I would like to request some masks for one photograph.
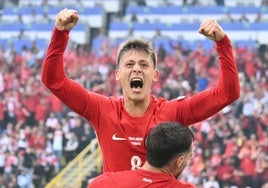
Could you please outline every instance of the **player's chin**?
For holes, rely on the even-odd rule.
[[[130,97],[132,100],[137,101],[143,101],[145,97],[146,96],[142,93],[144,92],[131,92]]]

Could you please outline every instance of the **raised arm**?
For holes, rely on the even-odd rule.
[[[53,31],[50,43],[47,50],[42,69],[42,81],[46,87],[64,103],[73,110],[80,114],[85,110],[87,102],[88,91],[80,85],[67,77],[64,70],[63,55],[65,51],[68,42],[70,30],[77,24],[79,17],[77,11],[68,9],[64,9],[58,13],[56,19],[55,23],[55,27]]]
[[[209,20],[202,23],[199,29],[199,32],[204,35],[213,40],[216,42],[216,48],[218,53],[219,59],[219,64],[220,70],[218,86],[219,87],[215,88],[214,92],[221,92],[219,97],[224,97],[223,102],[224,100],[223,105],[226,106],[234,101],[239,98],[240,94],[240,89],[238,73],[236,62],[230,40],[222,28],[215,19],[211,19],[213,20]]]
[[[237,66],[230,41],[228,37],[222,28],[217,22],[217,21],[213,19],[204,22],[200,25],[199,32],[205,36],[215,41],[218,54],[219,68],[219,79],[218,83],[216,87],[211,89],[205,90],[197,94],[190,98],[183,100],[184,105],[189,107],[181,111],[183,111],[180,117],[189,117],[189,114],[192,114],[192,118],[188,119],[181,119],[180,121],[187,125],[198,122],[210,117],[218,112],[225,107],[233,102],[240,97],[240,89]]]
[[[65,51],[68,42],[70,29],[71,30],[77,23],[79,18],[78,14],[75,10],[71,10],[65,9],[61,11],[57,14],[57,15],[55,23],[55,26],[49,46],[46,53],[46,58],[45,56],[42,72],[42,80],[45,85],[50,88],[51,87],[56,83],[58,83],[62,82],[65,76],[64,70],[63,59],[63,55]]]

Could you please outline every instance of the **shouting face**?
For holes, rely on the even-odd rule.
[[[131,50],[124,53],[119,63],[119,67],[116,71],[116,79],[120,81],[122,86],[124,98],[126,100],[130,100],[136,102],[141,102],[149,98],[150,94],[150,89],[153,81],[157,81],[158,77],[158,71],[154,67],[153,62],[149,55],[142,51],[136,50]]]

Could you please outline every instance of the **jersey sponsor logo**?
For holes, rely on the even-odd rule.
[[[128,139],[122,137],[118,137],[116,136],[118,135],[114,134],[113,133],[112,140],[117,141],[127,140]]]
[[[153,181],[151,179],[143,177],[145,178],[141,179],[145,182],[152,183]]]
[[[128,138],[131,142],[132,145],[137,145],[138,146],[142,144],[143,138],[141,137],[128,137]]]
[[[143,138],[141,137],[129,137],[127,138],[123,137],[119,137],[115,134],[112,135],[112,140],[117,141],[124,141],[129,140],[132,145],[134,145],[138,146],[142,145],[143,141]]]

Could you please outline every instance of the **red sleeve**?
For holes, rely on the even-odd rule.
[[[65,51],[68,42],[69,36],[69,31],[61,31],[54,28],[51,40],[47,50],[42,69],[42,81],[46,87],[62,101],[70,108],[74,111],[79,114],[83,113],[86,107],[88,100],[88,91],[80,85],[67,77],[64,70],[63,55]]]
[[[178,109],[180,109],[178,117],[180,122],[184,123],[185,125],[189,125],[203,120],[208,118],[215,114],[225,107],[233,102],[240,97],[240,88],[237,67],[232,48],[229,38],[226,36],[220,41],[216,42],[216,46],[219,58],[219,80],[217,86],[214,88],[203,91],[197,94],[192,97],[183,99],[181,102],[178,102]]]
[[[47,50],[45,58],[43,63],[42,76],[42,80],[45,85],[50,88],[54,88],[57,87],[57,83],[60,84],[63,82],[65,75],[64,70],[63,59],[63,55],[65,51],[68,42],[69,36],[69,31],[61,31],[54,28],[51,40]]]

